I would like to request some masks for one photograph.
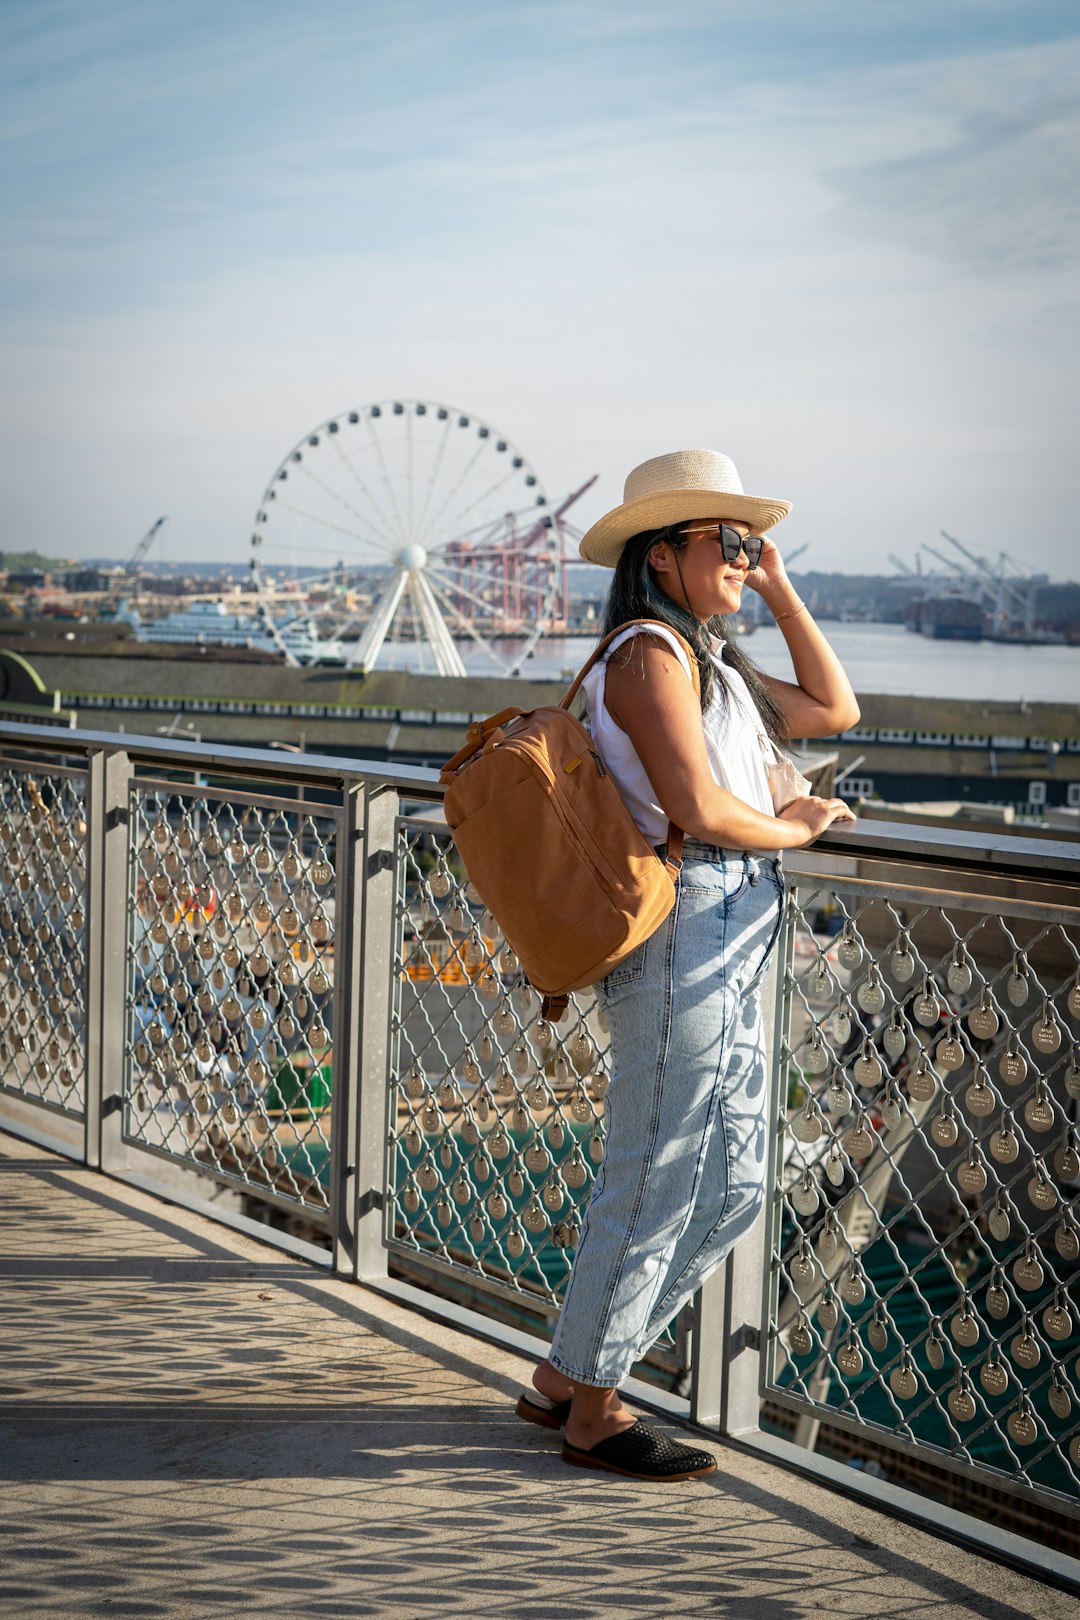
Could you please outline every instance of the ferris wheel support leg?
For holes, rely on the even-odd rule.
[[[443,676],[466,676],[467,671],[449,631],[428,581],[422,572],[418,570],[410,573],[410,589],[419,610],[438,671]]]
[[[389,630],[407,581],[407,572],[399,568],[388,583],[383,595],[375,605],[363,635],[357,643],[347,661],[347,668],[359,668],[365,673],[374,667]]]

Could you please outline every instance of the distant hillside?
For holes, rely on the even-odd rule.
[[[18,552],[14,551],[0,551],[0,568],[9,571],[25,571],[34,570],[53,571],[79,565],[70,559],[60,559],[46,556],[35,550]]]

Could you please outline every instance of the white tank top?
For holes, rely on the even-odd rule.
[[[767,774],[768,761],[772,756],[771,744],[762,745],[763,725],[742,675],[721,660],[722,639],[710,636],[712,661],[722,670],[709,705],[702,717],[707,756],[715,782],[755,809],[772,817],[774,812]],[[661,626],[632,627],[616,638],[605,655],[586,676],[583,685],[589,713],[591,731],[598,750],[642,834],[650,844],[658,845],[666,840],[669,822],[630,738],[611,718],[605,703],[606,660],[619,647],[640,633],[655,636],[669,642],[692,684],[690,664],[677,636]]]

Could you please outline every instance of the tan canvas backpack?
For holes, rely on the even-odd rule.
[[[527,711],[513,706],[469,727],[467,744],[442,768],[447,822],[473,886],[498,923],[531,983],[544,997],[545,1016],[562,1017],[570,991],[589,986],[605,976],[655,931],[673,907],[683,841],[683,831],[670,824],[665,862],[642,836],[583,725],[568,712],[583,679],[617,635],[629,626],[624,624],[600,642],[558,704]],[[699,691],[696,656],[684,640],[695,687]]]

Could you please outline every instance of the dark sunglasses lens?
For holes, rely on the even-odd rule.
[[[747,536],[745,539],[734,529],[722,524],[720,534],[723,555],[726,562],[736,562],[741,552],[745,551],[748,567],[756,568],[760,560],[763,547],[763,540],[761,536]]]
[[[742,538],[738,531],[725,525],[721,525],[720,536],[723,558],[728,562],[736,562],[744,543]]]

